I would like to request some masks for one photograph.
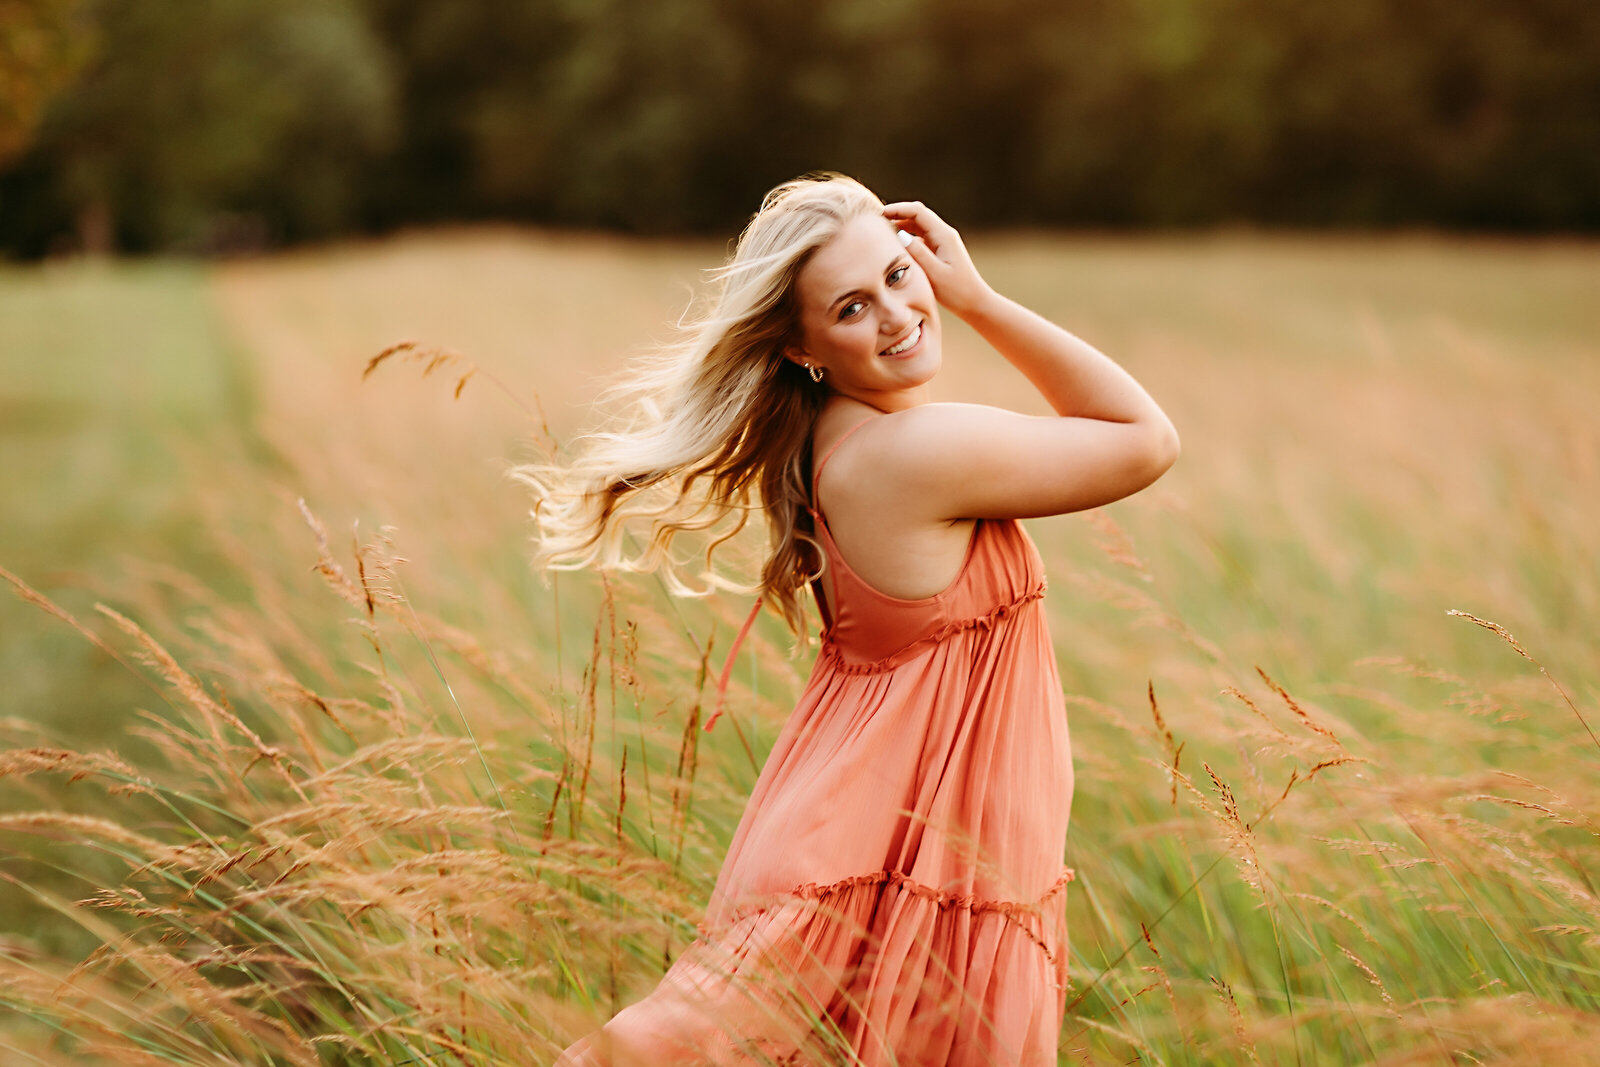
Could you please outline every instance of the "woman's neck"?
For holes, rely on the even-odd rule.
[[[924,384],[910,388],[890,391],[835,392],[828,402],[829,406],[840,401],[850,401],[885,414],[906,410],[930,402],[929,387]]]

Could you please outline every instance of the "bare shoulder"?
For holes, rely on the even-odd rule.
[[[1022,418],[1002,409],[963,403],[930,403],[891,413],[876,413],[862,405],[829,410],[819,421],[814,442],[819,463],[826,456],[822,483],[827,496],[867,497],[890,505],[908,488],[914,493],[924,492],[926,482],[945,479],[951,472],[950,462],[985,433],[985,425],[997,417]]]
[[[861,431],[875,439],[875,445],[884,446],[898,442],[913,445],[926,438],[935,438],[952,432],[967,433],[979,430],[985,420],[998,416],[1022,417],[998,408],[968,403],[940,402],[922,404],[897,412],[874,414],[863,406],[826,413],[825,418],[832,418],[841,433],[865,420],[871,423],[870,427],[863,425]],[[832,429],[827,425],[819,422],[819,429]]]
[[[837,475],[853,487],[845,491],[874,495],[886,505],[905,509],[913,521],[949,521],[967,518],[1019,518],[1058,514],[1099,506],[1137,492],[1158,478],[1176,458],[1175,448],[1156,426],[1068,416],[1032,416],[979,404],[937,402],[878,417],[855,432],[840,450]]]
[[[979,405],[947,403],[928,403],[897,412],[883,413],[859,404],[842,405],[825,411],[818,420],[813,439],[815,456],[828,458],[829,483],[842,480],[834,473],[836,468],[855,469],[852,453],[870,453],[874,460],[855,472],[864,476],[875,470],[891,479],[907,472],[898,469],[905,461],[917,466],[926,448],[946,434],[954,432],[971,432],[972,413]]]
[[[986,442],[1016,431],[1021,427],[1055,420],[1023,415],[1000,408],[970,403],[941,402],[925,404],[882,416],[871,426],[862,428],[863,433],[869,432],[872,447],[887,476],[897,478],[942,477],[950,473],[950,464],[984,449]]]
[[[939,402],[920,405],[885,417],[891,432],[915,445],[925,445],[934,440],[947,440],[952,436],[963,438],[985,433],[998,422],[1034,418],[1000,408],[979,404],[959,402]]]

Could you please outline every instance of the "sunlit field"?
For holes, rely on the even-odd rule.
[[[808,672],[812,650],[766,617],[738,655],[724,721],[702,733],[718,669],[751,597],[672,600],[652,577],[530,572],[528,500],[507,469],[581,433],[605,379],[664,336],[723,245],[478,229],[201,266],[159,262],[0,267],[0,742],[0,1049],[7,1064],[539,1064],[651,986],[691,937],[754,778]],[[1073,975],[1059,1053],[1062,1064],[1600,1064],[1600,523],[1600,244],[1407,236],[1329,238],[1223,233],[1154,238],[990,234],[969,241],[996,287],[1092,340],[1140,377],[1180,429],[1184,456],[1152,490],[1095,513],[1030,522],[1051,577],[1047,602],[1069,709],[1078,778],[1067,856]],[[1045,410],[1006,362],[952,325],[937,396]],[[724,563],[749,578],[759,536]]]

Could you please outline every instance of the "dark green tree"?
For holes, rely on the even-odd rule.
[[[53,96],[70,83],[87,57],[86,39],[81,23],[81,0],[0,0],[0,168],[14,160],[30,145],[44,109]]]
[[[81,245],[92,248],[206,247],[237,238],[240,229],[264,238],[293,238],[338,232],[359,221],[364,167],[389,144],[396,131],[392,67],[356,6],[337,0],[211,0],[203,4],[146,3],[141,0],[96,0],[84,8],[94,52],[80,78],[49,110],[19,174],[0,187],[0,233],[23,245],[71,225]]]
[[[727,233],[770,185],[807,169],[844,169],[893,198],[922,197],[966,224],[1197,225],[1232,219],[1294,225],[1424,224],[1511,229],[1600,229],[1600,4],[1586,0],[1347,0],[1333,5],[1254,0],[723,0],[215,0],[202,4],[79,0],[96,50],[75,81],[59,57],[16,76],[29,95],[15,113],[37,114],[50,86],[62,85],[29,150],[0,175],[0,247],[35,253],[69,232],[82,244],[138,248],[227,245],[231,232],[281,240],[420,222],[497,217],[651,232],[695,230]],[[64,25],[70,0],[0,0],[0,16],[19,3]]]

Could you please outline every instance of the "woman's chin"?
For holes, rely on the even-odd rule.
[[[913,363],[902,365],[894,376],[894,385],[887,391],[900,395],[912,404],[922,403],[927,399],[926,390],[941,368],[941,361],[936,352],[929,358],[920,359]]]
[[[928,383],[936,376],[942,367],[942,352],[929,339],[920,345],[926,350],[914,353],[912,357],[900,365],[897,376],[906,381],[913,387],[919,387]]]

